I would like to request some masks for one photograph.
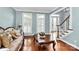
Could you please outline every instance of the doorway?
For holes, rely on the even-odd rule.
[[[59,25],[59,15],[51,15],[50,18],[50,33],[51,37],[50,35],[50,40],[55,40],[56,42],[57,34],[57,25]]]
[[[59,25],[59,15],[51,15],[50,18],[50,32],[56,32],[57,30],[57,25]]]

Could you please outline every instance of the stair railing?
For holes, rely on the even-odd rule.
[[[57,38],[60,38],[60,33],[64,35],[64,32],[68,33],[67,32],[67,31],[69,28],[69,23],[70,15],[66,17],[63,22],[58,25],[57,26]]]

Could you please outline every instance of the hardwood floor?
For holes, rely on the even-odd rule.
[[[79,50],[71,46],[60,40],[57,41],[56,50],[59,51],[79,51]]]
[[[25,37],[24,42],[24,44],[22,48],[22,51],[53,51],[52,44],[43,46],[41,47],[37,44],[34,42],[34,38],[32,37]],[[59,40],[57,40],[57,43],[55,47],[56,49],[56,51],[79,51],[78,49],[76,49],[73,47],[67,44],[66,43]],[[45,48],[45,46],[46,46],[46,47]],[[39,50],[39,48],[40,48],[40,49]]]
[[[24,41],[24,45],[22,50],[25,51],[38,51],[38,47],[35,43],[34,41],[34,37],[32,36],[28,37],[25,37]]]

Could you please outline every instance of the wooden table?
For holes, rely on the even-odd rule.
[[[40,46],[46,44],[51,44],[52,42],[53,46],[52,45],[54,52],[56,50],[55,47],[56,44],[55,41],[43,42],[39,42],[37,39],[37,42]]]
[[[52,46],[54,51],[56,50],[55,47],[56,44],[54,40],[49,41],[51,40],[49,40],[50,38],[48,40],[47,36],[50,37],[50,35],[46,35],[45,41],[43,41],[45,40],[41,41],[36,38],[35,39],[38,45],[39,44],[41,46],[47,44],[51,44],[52,43],[54,45]]]

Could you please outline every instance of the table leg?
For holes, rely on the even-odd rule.
[[[56,51],[55,47],[56,43],[54,41],[53,43],[53,50]]]

